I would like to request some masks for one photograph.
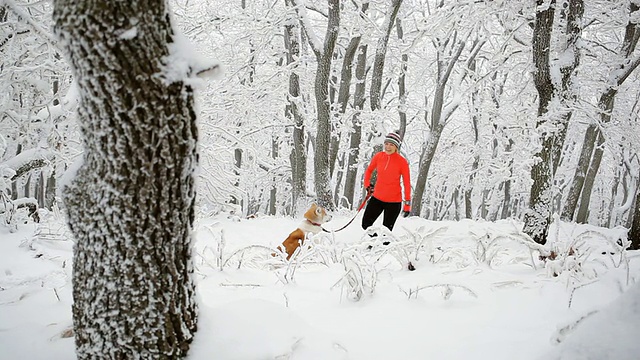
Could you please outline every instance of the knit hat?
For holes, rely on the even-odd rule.
[[[399,149],[402,141],[400,135],[394,132],[391,132],[386,136],[384,141],[385,143],[388,142],[395,145]]]

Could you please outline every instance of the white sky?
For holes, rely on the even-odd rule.
[[[622,231],[568,223],[552,230],[552,236],[568,240],[575,239],[581,265],[552,278],[537,259],[534,270],[529,250],[516,239],[507,239],[520,224],[465,221],[457,222],[435,222],[417,218],[399,218],[391,246],[377,245],[366,251],[367,240],[359,226],[360,216],[332,240],[328,234],[316,237],[317,246],[301,254],[307,259],[295,269],[269,256],[267,249],[252,246],[245,252],[239,269],[237,252],[220,272],[216,252],[223,233],[225,243],[222,258],[225,262],[237,249],[258,244],[274,248],[298,225],[299,219],[267,217],[247,220],[223,216],[198,221],[195,260],[200,308],[199,329],[187,360],[229,359],[367,360],[412,359],[637,359],[640,346],[633,336],[640,331],[640,285],[640,253],[627,252],[628,266],[618,266],[620,254],[605,255]],[[60,334],[71,326],[71,241],[59,241],[64,226],[51,217],[36,233],[35,225],[21,225],[17,233],[10,234],[5,227],[0,227],[0,341],[1,359],[75,360],[72,338],[60,338]],[[373,294],[366,293],[360,301],[349,300],[343,263],[320,260],[334,257],[347,263],[350,268],[364,273],[364,284],[374,288]],[[423,242],[414,272],[406,270],[401,254],[410,253],[414,243],[410,235]],[[333,230],[345,224],[353,213],[341,213],[324,227]],[[485,241],[490,264],[479,260],[478,239]],[[592,311],[598,311],[570,331],[560,331]],[[293,282],[282,282],[286,272],[293,275]]]

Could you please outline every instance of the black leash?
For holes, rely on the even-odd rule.
[[[323,228],[322,229],[323,232],[331,233],[332,232],[337,232],[342,230],[349,226],[354,220],[357,216],[359,212],[363,209],[369,199],[372,195],[372,193],[368,193],[367,195],[357,210],[356,214],[351,218],[349,222],[339,229],[330,231]]]

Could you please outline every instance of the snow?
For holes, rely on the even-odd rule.
[[[22,167],[27,165],[30,161],[38,160],[49,161],[54,155],[52,151],[46,148],[33,148],[24,151],[0,164],[4,167],[7,167],[16,170]]]
[[[134,26],[127,30],[123,32],[119,35],[119,38],[125,40],[131,40],[136,38],[137,36],[137,27]]]
[[[191,85],[198,86],[204,85],[203,81],[199,81],[193,76],[197,76],[201,78],[208,77],[215,79],[220,79],[224,73],[220,62],[206,57],[200,54],[194,44],[178,29],[174,27],[174,33],[172,37],[173,42],[169,43],[169,55],[163,59],[164,66],[162,76],[168,83],[184,81]]]
[[[199,302],[199,327],[187,360],[296,359],[300,360],[379,359],[636,359],[640,346],[634,337],[640,330],[640,252],[616,253],[616,241],[625,234],[622,228],[608,229],[571,223],[553,224],[550,234],[559,250],[572,246],[579,254],[557,277],[550,276],[535,252],[530,253],[526,238],[518,236],[519,223],[504,221],[495,223],[480,221],[429,221],[418,218],[400,218],[387,246],[379,239],[370,239],[359,227],[361,214],[342,232],[317,234],[310,249],[304,248],[291,265],[270,253],[298,224],[301,219],[263,216],[246,220],[233,215],[201,216],[195,226],[194,262]],[[67,336],[71,327],[71,281],[72,241],[59,215],[47,214],[41,224],[22,224],[15,234],[0,226],[0,347],[4,359],[32,359],[75,360],[73,338]],[[340,228],[353,216],[353,212],[339,212],[323,227],[328,230]],[[355,301],[348,280],[355,280],[363,291],[359,301]],[[346,275],[345,269],[357,270],[362,277]],[[409,258],[416,267],[415,272],[405,269]]]
[[[324,47],[321,41],[317,36],[314,31],[314,27],[311,25],[311,21],[307,12],[305,4],[305,0],[293,0],[294,7],[299,19],[301,25],[313,50],[317,55],[321,55],[323,51]]]
[[[73,181],[76,177],[77,173],[83,165],[85,160],[84,156],[77,156],[73,161],[68,167],[60,179],[59,179],[57,188],[56,188],[58,196],[62,196],[62,192],[65,191],[65,187],[70,187]]]

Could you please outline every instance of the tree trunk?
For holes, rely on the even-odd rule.
[[[615,209],[616,199],[618,195],[618,190],[621,184],[624,180],[623,178],[621,182],[621,174],[624,170],[623,164],[619,163],[619,165],[615,173],[611,183],[611,196],[609,200],[609,204],[607,209],[608,215],[608,220],[605,226],[611,228],[615,226],[615,220],[616,218],[615,213]]]
[[[196,330],[197,310],[191,253],[191,230],[194,218],[195,187],[193,174],[198,163],[196,115],[194,111],[192,89],[182,81],[192,75],[172,70],[169,63],[174,60],[168,44],[174,36],[165,2],[160,0],[108,3],[90,0],[80,1],[56,0],[53,16],[56,30],[69,56],[79,92],[79,119],[85,147],[84,160],[74,180],[63,190],[69,225],[75,238],[73,269],[73,318],[77,359],[177,359],[185,357]]]
[[[584,10],[584,5],[583,0],[568,0],[568,7],[561,6],[561,18],[565,24],[566,30],[564,49],[564,54],[559,55],[572,61],[562,63],[560,67],[561,79],[561,83],[560,96],[563,107],[562,112],[559,117],[560,121],[557,125],[557,129],[554,134],[554,142],[551,153],[552,175],[555,175],[562,159],[562,152],[565,142],[568,125],[573,113],[572,109],[576,107],[578,95],[575,87],[574,80],[576,76],[576,70],[580,63],[581,57],[580,48],[578,44],[582,35],[582,21]]]
[[[551,187],[552,175],[550,165],[554,142],[553,134],[542,133],[542,149],[536,154],[537,160],[530,171],[533,182],[530,193],[529,208],[525,214],[523,232],[529,235],[538,243],[545,244],[547,239],[549,225],[551,220],[551,209],[552,191]],[[538,9],[536,13],[532,44],[533,48],[534,76],[534,83],[539,96],[537,128],[539,129],[546,125],[549,120],[545,119],[549,104],[554,94],[554,88],[551,77],[549,58],[555,7],[555,0],[545,6],[545,0],[537,0]]]
[[[44,208],[45,195],[46,187],[45,175],[44,172],[40,171],[38,175],[38,178],[36,188],[36,196],[39,209],[40,208]]]
[[[403,140],[406,132],[407,120],[406,110],[407,108],[406,75],[408,67],[408,54],[404,51],[401,55],[400,75],[398,79],[398,93],[399,98],[398,100],[399,104],[398,109],[400,123],[397,132]],[[401,19],[396,19],[396,28],[399,41],[403,44],[401,48],[405,49],[406,47],[404,43],[404,34]]]
[[[632,222],[631,227],[628,234],[628,238],[631,242],[631,246],[630,249],[635,250],[640,250],[640,181],[637,187],[636,186],[635,204],[633,212],[633,218]],[[638,174],[640,179],[640,172],[639,174]]]
[[[234,148],[234,164],[233,171],[235,178],[234,185],[235,189],[229,203],[239,205],[242,209],[243,205],[242,196],[240,195],[242,192],[240,188],[241,171],[242,163],[242,158],[243,152],[241,148]],[[238,123],[238,126],[241,126],[241,123]],[[239,132],[236,132],[236,135],[239,135]]]
[[[588,221],[591,198],[592,191],[602,158],[604,145],[605,140],[603,134],[599,131],[597,140],[597,144],[592,156],[585,178],[584,184],[582,190],[581,199],[576,216],[576,222],[586,224]]]
[[[440,137],[444,128],[444,124],[439,124],[438,126],[432,129],[426,143],[423,148],[420,158],[416,184],[412,201],[412,209],[411,214],[413,215],[420,216],[421,206],[426,186],[426,180],[438,145]]]
[[[56,181],[56,173],[54,170],[46,180],[45,198],[44,207],[51,210],[56,201],[57,182]]]
[[[276,208],[277,200],[277,191],[276,180],[275,175],[272,179],[270,194],[269,206],[268,215],[276,215],[277,211],[277,206]],[[279,155],[279,144],[278,137],[272,134],[272,159],[277,159]]]
[[[574,220],[575,211],[577,207],[584,184],[586,176],[589,170],[589,166],[595,146],[597,138],[599,137],[599,130],[597,126],[591,123],[586,130],[577,165],[575,171],[562,212],[561,218],[566,221],[570,221]]]
[[[381,108],[381,91],[385,60],[388,42],[392,28],[393,28],[402,0],[392,0],[383,26],[385,32],[382,35],[378,40],[374,61],[371,81],[370,94],[370,102],[371,110],[374,111]]]
[[[367,44],[362,44],[359,48],[355,72],[356,78],[356,84],[354,94],[354,108],[355,112],[352,118],[352,122],[353,130],[350,137],[349,150],[345,183],[344,198],[353,206],[356,178],[358,170],[359,150],[362,137],[362,128],[359,116],[364,107],[365,100],[366,70]]]
[[[317,201],[319,205],[332,210],[334,206],[330,182],[330,168],[329,164],[331,124],[331,111],[329,95],[329,79],[331,75],[331,66],[334,49],[336,45],[340,24],[340,0],[327,0],[328,6],[328,19],[324,41],[322,48],[315,42],[316,36],[307,36],[310,45],[316,56],[317,64],[314,87],[316,103],[317,119],[316,136],[314,150],[314,179]],[[306,15],[300,15],[300,20],[305,32],[312,33],[313,29],[304,27]],[[306,11],[293,1],[296,11],[300,13]]]
[[[284,35],[285,49],[287,49],[286,63],[288,67],[292,67],[289,77],[289,85],[288,104],[285,109],[285,116],[294,124],[293,131],[293,145],[291,157],[292,185],[292,213],[297,214],[302,202],[306,195],[306,179],[307,171],[306,167],[307,159],[306,152],[304,119],[297,104],[301,101],[300,94],[300,81],[299,76],[294,65],[297,61],[300,55],[300,35],[299,26],[296,21],[289,20],[285,26]],[[291,4],[288,0],[286,5],[291,6]]]
[[[474,138],[474,154],[472,166],[470,174],[469,173],[468,183],[465,189],[464,194],[465,218],[469,219],[473,219],[472,197],[472,193],[474,186],[474,179],[479,167],[480,155],[478,152],[479,132],[479,94],[477,89],[473,89],[471,96],[471,116]],[[469,68],[470,72],[475,73],[476,67],[476,62],[472,61]]]
[[[359,35],[351,39],[346,49],[344,56],[342,65],[340,83],[338,92],[337,103],[338,118],[343,119],[351,96],[350,91],[353,74],[353,67],[354,59],[360,44],[361,36]],[[330,173],[333,177],[334,170],[339,149],[340,137],[336,128],[333,139],[332,137],[330,160],[330,165],[331,169]],[[335,203],[338,204],[339,190],[344,171],[343,169],[344,157],[341,157],[339,168],[341,173],[337,175],[335,197],[336,195]],[[368,3],[363,5],[363,13],[368,7]]]

